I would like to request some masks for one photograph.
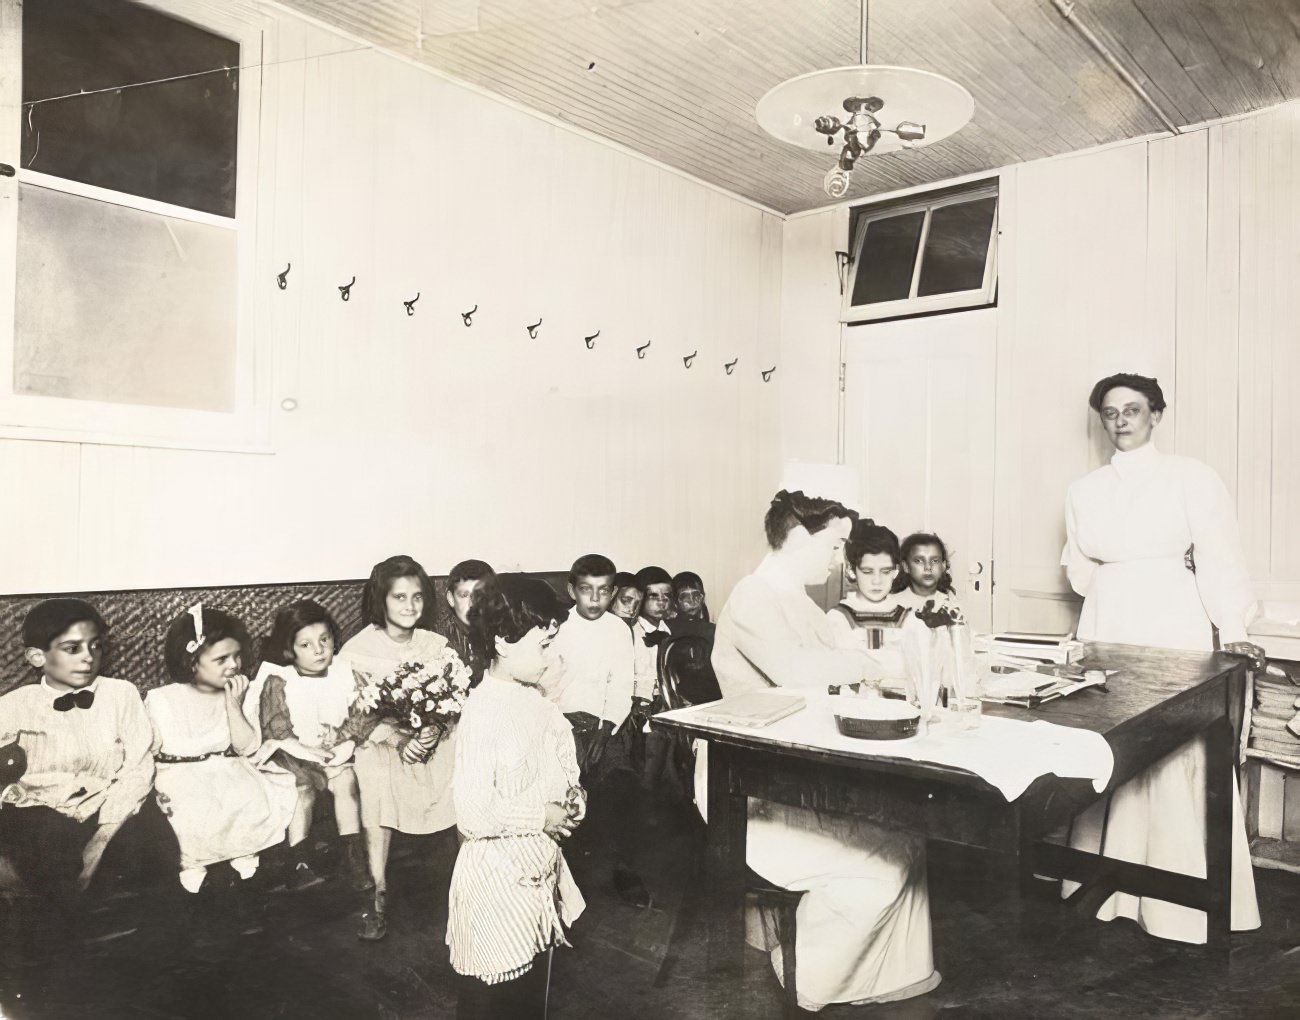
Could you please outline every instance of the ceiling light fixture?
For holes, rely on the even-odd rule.
[[[960,130],[974,115],[974,99],[963,86],[941,75],[913,68],[867,64],[868,0],[862,0],[860,24],[860,65],[814,71],[790,79],[769,90],[757,103],[756,120],[765,131],[782,141],[818,151],[842,138],[839,157],[822,182],[828,196],[839,199],[847,193],[856,161],[863,155],[914,148],[934,143]],[[888,107],[890,127],[884,127],[880,113]]]

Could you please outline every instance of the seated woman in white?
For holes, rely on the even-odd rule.
[[[861,819],[755,800],[749,809],[747,862],[759,875],[786,888],[806,890],[796,916],[797,960],[796,989],[801,1007],[815,1011],[829,1004],[883,1002],[922,994],[937,986],[941,978],[933,967],[924,841],[875,826]],[[865,652],[840,648],[831,622],[804,590],[807,585],[820,584],[839,563],[853,514],[838,503],[782,491],[773,500],[764,521],[771,550],[755,572],[738,583],[719,616],[712,660],[724,696],[781,685],[816,687],[856,682],[873,671]],[[697,803],[705,810],[707,755],[701,750],[696,771]],[[778,979],[782,972],[779,946],[771,951]]]

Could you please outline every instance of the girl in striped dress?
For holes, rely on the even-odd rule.
[[[459,723],[453,788],[458,827],[464,839],[451,881],[447,938],[453,967],[460,976],[457,1019],[545,1017],[552,947],[567,944],[563,932],[586,906],[559,847],[585,815],[586,796],[581,787],[572,731],[563,714],[536,689],[546,664],[543,654],[567,612],[546,583],[519,575],[503,575],[486,580],[480,602],[470,611],[471,633],[490,663],[480,684],[472,693]]]

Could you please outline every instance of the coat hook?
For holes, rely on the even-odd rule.
[[[732,361],[724,364],[724,367],[727,375],[731,375],[735,367],[738,362],[739,358],[737,358]]]
[[[287,276],[291,268],[291,262],[287,264],[286,269],[277,275],[277,282],[279,289],[284,290],[287,288]]]
[[[637,357],[644,360],[645,352],[651,345],[652,341],[647,341],[647,343],[640,347],[636,348]]]
[[[460,313],[466,327],[470,327],[472,324],[471,320],[473,315],[477,312],[478,307],[477,303],[469,312]]]
[[[690,369],[693,361],[698,354],[698,350],[690,355],[683,357],[684,366],[688,369]]]
[[[776,371],[776,366],[774,366],[770,369],[761,371],[762,380],[766,382],[770,381],[771,375]]]
[[[420,292],[417,292],[417,295],[412,299],[408,301],[403,301],[406,310],[406,314],[413,317],[414,311],[413,305],[420,299]]]
[[[539,317],[539,319],[537,323],[526,327],[531,339],[535,339],[537,335],[537,331],[542,323],[543,319]]]
[[[584,337],[584,342],[587,349],[590,350],[594,348],[594,342],[600,334],[600,330],[597,330],[594,334]]]
[[[354,274],[349,284],[340,286],[338,288],[341,294],[341,298],[345,302],[349,300],[351,287],[355,284],[356,278]]]

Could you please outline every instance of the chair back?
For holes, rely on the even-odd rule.
[[[691,634],[670,637],[660,644],[658,666],[662,692],[667,708],[676,709],[718,700],[722,696],[717,678],[710,661],[712,643],[707,637]]]

